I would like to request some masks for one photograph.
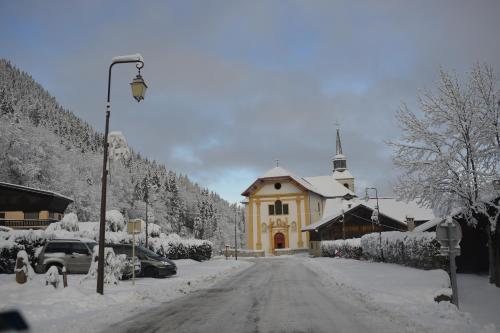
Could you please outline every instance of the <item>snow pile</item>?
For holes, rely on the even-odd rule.
[[[362,255],[365,259],[377,261],[382,261],[426,269],[441,268],[445,266],[446,262],[444,257],[439,256],[439,250],[440,246],[436,239],[434,232],[395,232],[372,233],[361,237],[361,241]]]
[[[65,230],[71,232],[75,232],[79,231],[79,225],[77,215],[74,213],[70,213],[65,215],[61,221],[52,223],[47,227],[45,231],[48,232],[55,232],[61,230]]]
[[[391,264],[338,258],[321,258],[307,258],[306,265],[314,271],[324,277],[324,287],[344,290],[350,298],[353,298],[365,303],[371,315],[385,318],[389,321],[400,323],[408,328],[405,332],[469,333],[474,332],[495,332],[493,326],[483,327],[479,324],[467,313],[460,312],[454,305],[446,301],[438,303],[433,300],[437,293],[441,294],[446,290],[449,294],[450,281],[447,273],[442,270],[423,270]],[[486,282],[483,287],[488,287]],[[498,306],[493,311],[498,311]]]
[[[321,255],[327,257],[336,257],[336,256],[345,258],[360,259],[362,255],[361,240],[358,238],[354,239],[339,240],[327,241],[321,241]]]
[[[55,288],[57,289],[59,285],[60,281],[60,277],[59,275],[58,268],[57,267],[53,265],[48,270],[45,275],[45,279],[46,285],[51,285]]]
[[[17,256],[15,272],[18,273],[22,272],[30,281],[35,275],[35,273],[31,265],[29,260],[28,255],[25,250],[20,250],[17,254]]]
[[[106,211],[105,219],[106,223],[106,231],[111,231],[115,232],[122,231],[125,229],[125,220],[123,216],[119,211],[115,210],[109,210],[111,211]]]
[[[106,246],[104,249],[105,264],[104,269],[104,283],[108,284],[112,284],[116,285],[121,278],[122,278],[122,274],[128,262],[124,254],[119,255],[115,255],[114,250]],[[97,279],[98,262],[98,258],[99,246],[95,245],[93,251],[91,265],[88,274],[81,280],[83,281],[89,279]]]

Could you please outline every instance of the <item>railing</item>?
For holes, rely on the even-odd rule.
[[[57,221],[57,220],[52,219],[42,220],[20,220],[4,219],[0,219],[0,226],[3,226],[15,228],[30,228],[28,227],[37,228],[45,228],[50,224]]]

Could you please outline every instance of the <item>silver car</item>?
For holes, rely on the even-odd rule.
[[[88,273],[90,267],[92,250],[95,245],[97,245],[96,242],[90,240],[86,241],[77,239],[56,239],[47,242],[38,257],[38,263],[35,269],[40,273],[46,272],[51,266],[56,266],[61,274],[63,265],[64,267],[65,265],[67,273],[79,273],[84,274]]]

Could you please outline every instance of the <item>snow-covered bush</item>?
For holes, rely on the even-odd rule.
[[[382,261],[420,268],[429,269],[445,267],[446,262],[444,257],[439,256],[439,244],[436,239],[434,232],[395,232],[381,232],[381,238],[382,250],[381,252],[379,233],[374,233],[368,234],[361,237],[361,244],[363,257],[369,260]]]
[[[0,273],[13,273],[18,250],[25,250],[28,256],[30,262],[32,262],[36,267],[37,261],[37,254],[41,248],[45,245],[47,239],[51,239],[55,236],[50,233],[46,233],[42,230],[14,230],[7,232],[0,232]]]
[[[104,268],[104,283],[109,284],[118,284],[118,281],[121,280],[123,272],[128,262],[127,263],[126,255],[123,254],[119,255],[115,255],[114,250],[108,247],[105,247],[104,252],[105,263]],[[86,279],[97,279],[98,259],[98,252],[99,246],[95,245],[93,251],[91,265],[87,274],[82,281]]]
[[[16,260],[16,267],[15,269],[16,273],[23,273],[29,281],[30,280],[34,277],[35,273],[31,265],[29,260],[28,255],[25,250],[21,250],[17,253]],[[22,260],[22,265],[17,265],[20,261],[18,260]]]
[[[111,231],[115,232],[122,231],[125,229],[125,220],[123,216],[119,211],[115,210],[111,210],[106,212],[105,221],[106,219],[106,231]]]
[[[321,255],[327,257],[334,257],[336,256],[344,258],[360,259],[362,255],[361,240],[358,238],[354,239],[339,240],[325,241],[321,241]]]
[[[0,239],[0,273],[7,273],[11,274],[14,273],[15,264],[18,252],[24,248],[13,241],[6,239]]]
[[[60,281],[60,276],[57,267],[53,265],[53,266],[50,267],[46,273],[45,276],[46,285],[51,285],[55,288],[57,289],[59,285]]]
[[[212,244],[210,241],[195,239],[183,239],[176,234],[166,235],[162,233],[159,238],[151,238],[148,242],[149,248],[160,255],[165,256],[171,259],[191,259],[201,261],[210,259],[212,254]]]
[[[70,213],[65,215],[61,221],[52,223],[44,230],[47,232],[56,232],[60,230],[63,230],[71,232],[75,232],[79,231],[79,225],[77,215],[74,213]]]

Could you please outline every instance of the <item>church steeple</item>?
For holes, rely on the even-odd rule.
[[[338,127],[337,126],[336,133],[336,154],[333,160],[333,171],[336,172],[334,171],[342,172],[347,169],[346,160],[346,159],[345,155],[343,155],[340,136],[340,132]]]

